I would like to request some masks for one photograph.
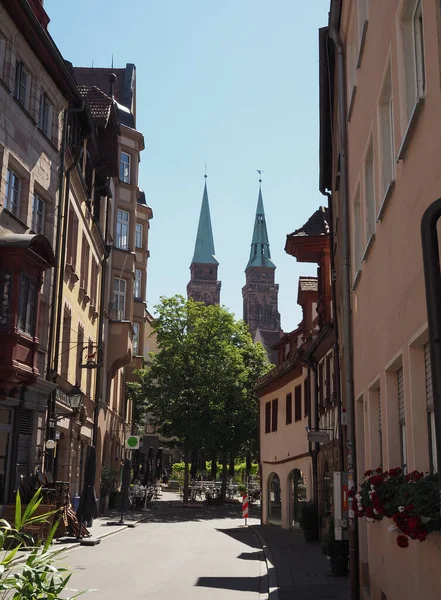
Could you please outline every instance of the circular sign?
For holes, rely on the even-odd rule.
[[[127,447],[130,448],[137,448],[139,444],[139,437],[137,436],[131,436],[127,438],[126,443]]]

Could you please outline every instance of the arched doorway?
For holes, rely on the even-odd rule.
[[[290,486],[290,527],[294,527],[298,526],[300,509],[301,502],[306,501],[306,485],[303,472],[298,469],[295,469],[290,472],[289,478]]]
[[[274,524],[281,525],[282,507],[281,486],[279,477],[276,473],[272,473],[269,478],[268,483],[268,522]]]

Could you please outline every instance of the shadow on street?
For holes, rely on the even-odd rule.
[[[143,513],[141,525],[151,523],[171,523],[197,521],[203,521],[219,519],[234,519],[241,518],[241,503],[218,505],[211,505],[204,507],[201,503],[200,507],[193,507],[183,508],[181,502],[177,501],[162,502]],[[259,508],[257,507],[250,510],[249,518],[259,518]],[[129,521],[132,518],[130,512],[126,514]]]
[[[259,593],[261,586],[261,577],[201,577],[196,581],[196,586],[203,587],[223,589],[242,591],[253,592]]]

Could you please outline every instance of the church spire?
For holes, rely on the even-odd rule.
[[[196,264],[219,264],[215,256],[215,251],[210,212],[206,180],[207,176],[205,173],[205,182],[201,209],[197,233],[194,253],[191,265]]]
[[[276,267],[271,258],[269,241],[266,224],[263,202],[261,187],[261,179],[259,179],[259,191],[254,228],[251,246],[250,257],[246,269],[250,267],[265,267],[275,269]]]

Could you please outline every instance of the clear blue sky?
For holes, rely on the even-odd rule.
[[[284,252],[285,236],[302,225],[325,199],[318,190],[318,28],[327,23],[329,0],[221,0],[78,0],[74,3],[57,0],[46,0],[44,5],[51,19],[50,31],[64,57],[77,66],[110,66],[113,52],[115,67],[124,67],[127,62],[135,63],[137,70],[137,127],[145,136],[146,148],[142,155],[139,184],[145,191],[155,216],[151,224],[147,298],[150,311],[162,295],[186,294],[203,190],[204,162],[208,171],[208,188],[220,279],[222,283],[221,302],[242,318],[242,289],[245,279],[244,270],[248,260],[258,193],[258,169],[263,169],[263,195],[273,260],[277,266],[276,279],[279,284],[279,307],[285,332],[294,329],[302,316],[296,301],[298,276],[316,273],[316,265],[299,264]]]

